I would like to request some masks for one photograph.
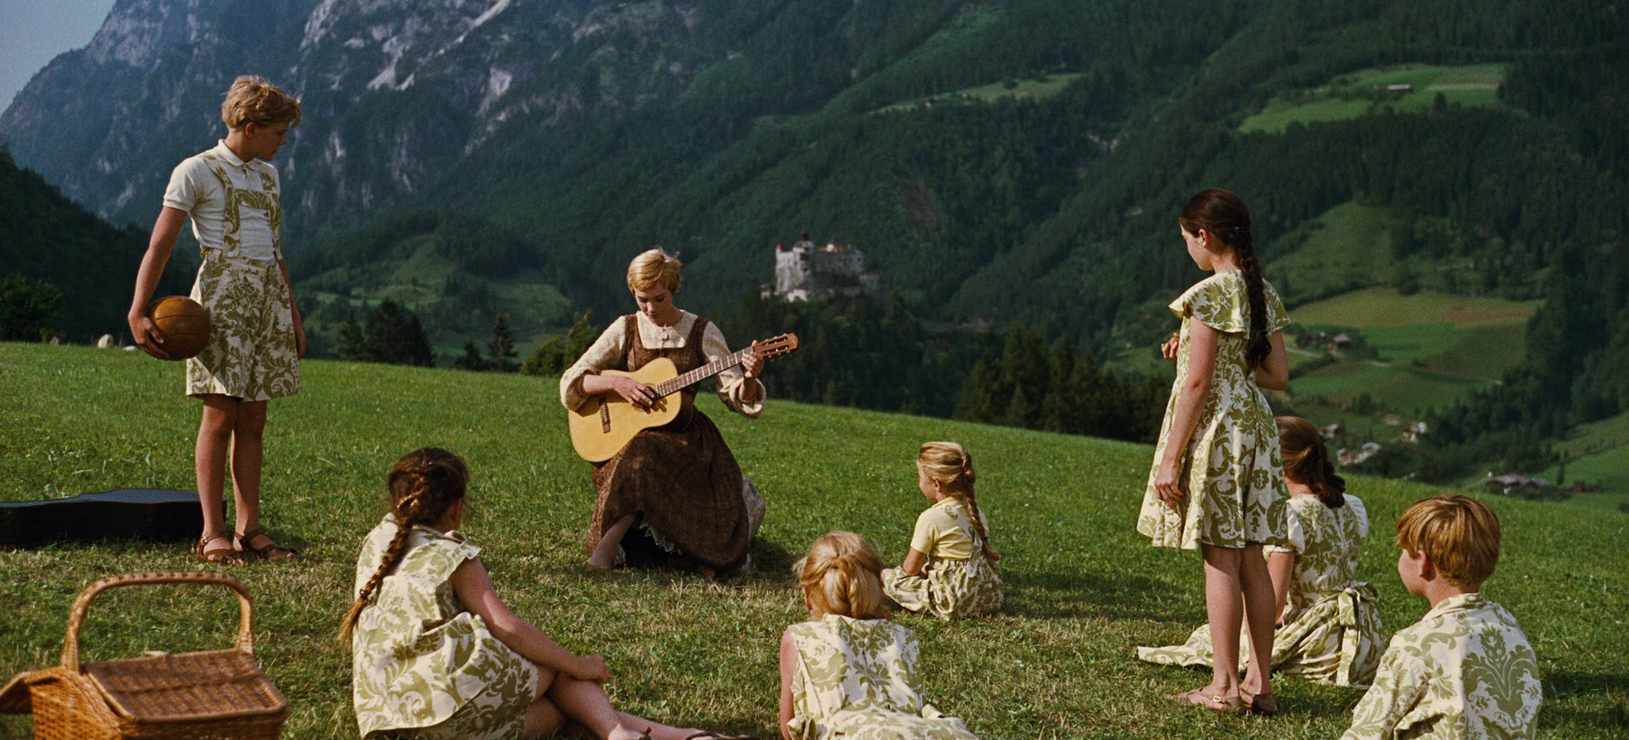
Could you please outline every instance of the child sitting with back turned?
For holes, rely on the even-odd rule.
[[[1393,636],[1372,686],[1354,710],[1354,722],[1342,740],[1403,737],[1466,740],[1502,740],[1534,737],[1542,695],[1536,656],[1514,618],[1506,609],[1480,596],[1480,585],[1493,573],[1500,551],[1499,519],[1482,503],[1457,493],[1416,501],[1395,525],[1400,553],[1397,570],[1407,590],[1432,604],[1424,619]]]
[[[857,533],[837,531],[818,538],[807,555],[794,565],[811,619],[786,628],[780,643],[780,723],[782,740],[825,740],[838,737],[871,740],[976,740],[960,719],[946,717],[923,700],[917,681],[918,645],[914,631],[890,621],[879,576],[881,561],[875,550]]]
[[[956,442],[929,442],[922,445],[917,462],[919,489],[933,504],[918,517],[908,554],[900,568],[881,571],[885,594],[904,609],[914,612],[925,612],[943,619],[994,614],[1002,607],[1003,583],[996,563],[1000,556],[989,543],[986,521],[977,504],[974,492],[975,473],[970,453]]]
[[[553,733],[569,719],[582,724],[597,737],[621,740],[673,740],[724,736],[660,725],[612,709],[602,684],[609,676],[604,660],[598,655],[574,656],[529,623],[515,616],[496,594],[476,548],[457,531],[463,520],[468,472],[462,458],[440,448],[422,448],[398,460],[388,476],[392,510],[364,541],[356,571],[357,600],[342,623],[341,639],[350,642],[353,653],[353,701],[361,737],[486,738],[541,737]]]

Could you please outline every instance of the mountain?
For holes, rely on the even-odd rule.
[[[234,75],[259,72],[302,96],[306,118],[283,154],[287,244],[300,298],[316,330],[386,296],[416,308],[441,343],[472,335],[506,311],[524,336],[561,331],[586,309],[602,320],[627,309],[621,275],[629,255],[656,243],[678,251],[688,264],[683,301],[705,312],[733,303],[771,277],[771,247],[800,233],[861,247],[886,288],[917,317],[952,323],[1026,324],[1052,340],[1068,336],[1102,360],[1129,362],[1172,325],[1163,303],[1199,277],[1175,238],[1174,215],[1189,194],[1212,184],[1239,190],[1253,207],[1267,270],[1294,307],[1376,286],[1540,303],[1507,370],[1418,410],[1444,412],[1444,441],[1461,469],[1477,454],[1535,465],[1569,425],[1629,410],[1624,351],[1629,163],[1629,54],[1619,3],[1597,0],[1531,4],[1489,0],[953,1],[833,0],[291,2],[121,0],[90,47],[54,59],[0,116],[0,134],[19,162],[114,223],[151,219],[168,169],[221,134],[214,103]]]

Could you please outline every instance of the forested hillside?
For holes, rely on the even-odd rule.
[[[587,311],[602,323],[627,309],[622,270],[632,253],[661,243],[687,262],[682,304],[758,331],[771,318],[830,326],[830,345],[811,344],[784,365],[786,388],[809,400],[947,413],[959,406],[1036,426],[1042,399],[1026,396],[1001,343],[1016,323],[1047,344],[1053,373],[1077,355],[1134,373],[1146,368],[1147,347],[1173,327],[1164,303],[1199,276],[1176,239],[1175,213],[1189,194],[1208,185],[1232,188],[1252,204],[1268,273],[1293,307],[1371,287],[1541,302],[1500,383],[1474,373],[1461,392],[1390,411],[1436,421],[1421,445],[1391,456],[1388,469],[1458,477],[1481,463],[1532,470],[1553,461],[1547,445],[1572,425],[1629,411],[1629,223],[1629,46],[1620,5],[1606,0],[1512,3],[1489,0],[1346,0],[897,2],[892,0],[370,4],[286,3],[273,10],[205,1],[189,12],[140,0],[123,0],[91,49],[56,60],[0,119],[18,158],[103,214],[149,213],[167,164],[211,142],[212,99],[235,72],[262,71],[304,96],[307,118],[283,157],[291,265],[315,333],[332,335],[348,316],[390,297],[418,313],[442,351],[483,335],[505,313],[524,343],[561,333]],[[802,233],[863,248],[890,298],[789,312],[751,304],[773,267],[773,247]],[[50,126],[41,110],[111,88],[96,115]],[[920,324],[996,327],[997,336],[920,333]],[[987,353],[984,368],[1009,367],[971,392],[961,383]],[[168,131],[158,142],[116,133],[131,128]],[[1288,408],[1319,410],[1308,398],[1288,398]],[[83,162],[107,163],[93,178]]]

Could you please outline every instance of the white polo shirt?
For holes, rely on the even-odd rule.
[[[174,169],[164,196],[163,205],[187,212],[191,219],[194,234],[202,249],[226,249],[226,189],[201,154],[186,159]],[[241,257],[269,263],[279,257],[269,212],[239,200],[239,227],[235,233]],[[219,165],[236,189],[269,193],[274,201],[280,189],[277,170],[271,163],[256,159],[244,163],[222,140],[210,151],[218,156]],[[269,178],[271,188],[266,187]]]

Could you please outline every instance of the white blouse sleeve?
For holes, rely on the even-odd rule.
[[[625,320],[619,315],[577,361],[562,374],[560,381],[560,395],[562,404],[567,408],[574,410],[580,407],[587,397],[582,388],[582,380],[584,376],[622,365],[623,359],[623,348],[626,342]]]
[[[718,373],[717,379],[719,397],[728,408],[748,418],[758,418],[762,413],[766,394],[760,381],[755,378],[747,379],[738,365]],[[717,361],[729,355],[730,351],[721,332],[715,323],[709,322],[704,332],[702,349],[709,362]],[[742,401],[749,388],[757,398],[756,402],[749,405]]]

